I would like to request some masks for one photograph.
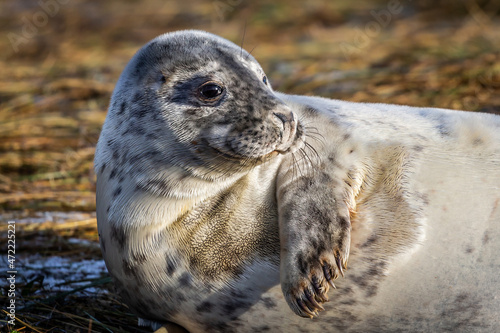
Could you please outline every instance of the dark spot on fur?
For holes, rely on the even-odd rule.
[[[120,157],[120,155],[117,149],[114,150],[112,155],[113,159],[118,160]]]
[[[186,297],[182,294],[177,294],[176,297],[177,301],[182,302],[186,301]]]
[[[469,254],[474,252],[474,248],[470,246],[467,246],[465,250],[465,253]]]
[[[420,145],[417,145],[413,147],[413,150],[417,152],[421,152],[423,149],[424,148]]]
[[[121,194],[122,190],[121,186],[119,186],[113,193],[112,195],[114,199],[115,198]]]
[[[344,332],[349,331],[349,329],[354,323],[359,322],[358,318],[349,311],[340,308],[335,316],[329,317],[324,320],[332,327],[336,329],[332,331]],[[371,332],[380,332],[385,330],[372,329],[376,327],[371,327]]]
[[[324,172],[318,175],[319,182],[323,184],[323,185],[327,185],[332,182],[332,180],[331,176],[327,173]]]
[[[201,304],[196,307],[196,311],[201,313],[206,312],[210,313],[212,311],[213,305],[211,302],[207,301],[203,301]]]
[[[106,167],[106,163],[104,163],[101,165],[100,172],[101,173],[103,173],[104,172]]]
[[[144,102],[146,99],[143,91],[139,90],[140,91],[137,91],[132,99],[132,103],[134,103],[134,116],[138,118],[143,118],[146,114],[146,109],[142,107],[141,107]]]
[[[379,277],[383,275],[383,271],[386,265],[380,262],[376,262],[371,265],[367,273],[369,275],[376,278]]]
[[[305,275],[309,274],[308,273],[308,269],[309,265],[308,266],[307,257],[305,260],[303,253],[299,253],[297,256],[296,263],[297,261],[297,266],[302,274]]]
[[[251,293],[252,292],[248,290],[242,291],[244,290],[232,289],[231,289],[229,293],[233,300],[234,299],[245,299],[249,293]]]
[[[224,332],[231,333],[236,332],[236,331],[232,329],[224,322],[213,322],[215,323],[210,323],[209,326],[206,327],[205,332]]]
[[[440,315],[445,325],[446,331],[451,332],[463,331],[466,332],[477,331],[477,327],[483,327],[484,323],[481,319],[480,315],[482,306],[479,301],[469,294],[464,292],[459,294],[453,299],[445,300],[442,306],[445,309],[441,311]]]
[[[124,273],[128,276],[131,277],[137,278],[137,270],[136,270],[134,265],[131,264],[131,263],[124,259],[123,261],[122,259],[122,265]]]
[[[109,179],[113,179],[116,175],[118,171],[116,167],[111,171],[109,178]]]
[[[293,231],[290,231],[289,234],[289,242],[292,244],[297,243],[295,242],[299,241],[299,237],[297,233]]]
[[[350,227],[350,223],[348,218],[340,216],[338,219],[339,226],[343,229],[346,229]]]
[[[314,116],[318,114],[318,112],[315,108],[308,106],[307,105],[304,109],[304,113],[310,116]]]
[[[318,239],[314,238],[313,237],[310,241],[310,245],[312,249],[317,249],[319,244],[318,243]]]
[[[158,136],[154,133],[148,133],[147,135],[146,133],[146,138],[149,140],[154,140],[158,139]]]
[[[346,287],[342,289],[342,293],[345,295],[351,294],[353,293],[353,289],[350,287]]]
[[[117,115],[122,115],[125,111],[127,105],[126,102],[122,102],[120,106],[120,110],[117,113]]]
[[[451,132],[449,128],[444,124],[438,124],[436,127],[436,128],[441,135],[442,137],[446,137],[451,135]]]
[[[339,304],[346,305],[355,305],[357,303],[356,299],[352,298],[345,300],[339,302]]]
[[[114,223],[110,221],[111,227],[110,233],[111,235],[111,239],[117,242],[120,248],[123,249],[127,240],[126,234],[123,229],[118,227],[114,225]]]
[[[149,257],[145,254],[143,252],[133,251],[132,254],[132,258],[134,262],[142,263],[146,262]]]
[[[424,205],[429,205],[430,202],[429,201],[428,195],[425,193],[418,193],[417,192],[418,198],[419,196],[422,201]]]
[[[168,253],[167,252],[166,259],[166,271],[169,276],[172,276],[176,270],[177,269],[177,265],[173,259],[172,261],[172,259]]]
[[[277,304],[271,297],[263,297],[262,300],[263,303],[267,310],[268,309],[276,308]]]
[[[366,297],[372,297],[376,295],[378,287],[380,280],[384,275],[384,271],[386,264],[382,261],[376,261],[369,267],[367,271],[363,272],[359,275],[351,276],[351,280],[362,289],[365,291]]]
[[[378,286],[373,284],[369,285],[368,286],[366,289],[366,297],[372,297],[376,295]]]
[[[134,70],[134,75],[133,77],[137,78],[137,81],[140,81],[142,78],[145,71],[144,70],[145,67],[150,66],[147,60],[146,61],[147,56],[143,55],[140,57],[139,57],[136,63],[136,66]]]
[[[127,129],[123,132],[122,133],[123,136],[127,134],[130,134],[142,136],[145,135],[146,132],[143,127],[135,123],[130,123]]]
[[[169,194],[170,190],[168,183],[162,180],[158,179],[148,179],[146,182],[138,184],[138,189],[143,189],[147,191],[151,191],[158,194],[163,196],[167,196]]]
[[[107,213],[109,213],[111,207],[109,204],[106,210]]]
[[[267,332],[271,330],[269,326],[265,325],[264,326],[254,327],[252,328],[252,332],[256,333],[263,332]]]
[[[99,236],[100,238],[100,243],[102,251],[102,252],[106,252],[106,246],[105,239]]]
[[[332,222],[326,211],[319,206],[317,202],[311,201],[308,206],[307,209],[308,216],[314,221],[319,224],[326,225]]]
[[[188,287],[190,286],[192,282],[192,278],[190,274],[186,272],[182,274],[178,281],[179,281],[179,284],[183,287]]]
[[[202,112],[201,111],[199,108],[189,108],[185,110],[184,111],[185,114],[190,116],[194,116]]]
[[[483,245],[485,245],[489,242],[490,238],[487,232],[485,232],[483,236],[482,241]]]
[[[349,133],[345,133],[347,134],[344,134],[343,139],[344,141],[349,139],[351,136]]]
[[[135,154],[131,156],[130,156],[128,160],[129,164],[133,165],[134,164],[140,160],[142,154]]]
[[[376,242],[378,238],[378,237],[375,233],[371,235],[370,236],[361,246],[361,248],[365,248],[368,247]]]
[[[472,143],[474,147],[475,146],[478,146],[484,144],[484,141],[480,138],[475,138]]]
[[[231,298],[222,306],[223,314],[229,317],[233,317],[236,318],[238,317],[234,314],[237,313],[241,313],[242,311],[243,310],[248,308],[248,307],[252,305],[244,299],[238,298]]]

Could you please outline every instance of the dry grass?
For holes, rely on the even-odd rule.
[[[18,256],[16,263],[21,276],[16,282],[16,331],[24,332],[149,332],[136,327],[137,319],[116,297],[112,292],[112,285],[108,276],[89,279],[82,278],[70,280],[54,285],[49,289],[44,281],[47,273],[44,269],[30,278],[22,276],[23,265]],[[95,217],[84,220],[61,222],[25,223],[16,223],[17,252],[25,258],[31,255],[37,255],[44,258],[53,257],[60,257],[71,258],[75,261],[100,258],[100,251],[97,245],[97,233]],[[7,304],[9,300],[4,290],[0,296],[0,303]],[[6,235],[7,225],[1,225],[0,232],[2,236]],[[12,328],[2,319],[5,331],[8,332]],[[72,238],[89,241],[80,243],[71,242]],[[6,243],[6,237],[0,237],[1,243]]]
[[[167,2],[161,0],[129,1],[68,0],[28,37],[22,34],[27,22],[43,10],[36,1],[0,1],[0,31],[4,37],[0,39],[0,119],[0,220],[18,220],[17,250],[24,255],[39,254],[45,257],[62,256],[76,260],[100,258],[93,212],[95,208],[95,177],[91,168],[94,150],[114,85],[123,67],[140,45],[157,35],[167,31],[188,28],[209,30],[241,44],[246,25],[244,45],[262,64],[275,89],[291,93],[312,94],[355,101],[384,102],[500,113],[500,39],[499,2],[492,0],[446,0],[400,1],[402,12],[389,16],[391,21],[370,32],[366,27],[377,22],[375,16],[388,9],[389,0],[338,1],[228,1],[224,0]],[[135,318],[112,294],[99,292],[111,288],[108,279],[102,276],[65,293],[46,287],[42,280],[24,280],[18,284],[19,304],[16,329],[20,332],[139,332]],[[45,211],[82,212],[83,217],[76,221],[21,224],[28,218]],[[10,40],[13,33],[26,38],[16,53]],[[71,243],[70,238],[87,239],[93,246]],[[6,231],[3,225],[0,231],[1,244],[6,240]],[[1,303],[7,302],[6,289],[2,287]],[[8,332],[11,328],[3,324],[3,330]]]

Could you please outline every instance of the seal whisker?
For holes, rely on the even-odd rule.
[[[250,53],[249,51],[246,57],[245,60],[249,60],[248,59],[254,50],[258,45],[258,44],[254,46],[250,51]]]
[[[243,34],[240,47],[240,58],[242,58],[243,60],[243,56],[242,56],[244,48],[243,49],[245,37],[246,34],[247,22],[245,19],[245,21],[243,30]]]
[[[313,174],[315,170],[316,171],[315,163],[313,163],[313,162],[309,156],[306,152],[304,148],[302,148],[298,151],[300,151],[301,155],[303,155],[303,158],[307,160],[306,167],[311,170]]]
[[[300,177],[304,177],[304,175],[301,168],[299,164],[299,160],[296,157],[295,153],[292,154],[293,160],[294,170],[296,169],[300,175]]]
[[[291,164],[290,168],[292,173],[292,179],[296,179],[296,160],[294,155],[292,152],[291,157]]]
[[[312,165],[316,167],[320,165],[321,163],[321,157],[315,148],[310,144],[306,141],[305,143],[305,147],[302,149],[307,149],[313,153],[315,160],[314,164],[312,161]]]
[[[326,143],[326,140],[324,136],[314,127],[304,127],[305,132],[305,136],[314,140],[321,144],[323,147]]]
[[[323,135],[318,132],[313,131],[306,129],[305,130],[305,136],[313,139],[320,143],[324,144],[326,141]]]

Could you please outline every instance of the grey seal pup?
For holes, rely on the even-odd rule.
[[[142,47],[127,65],[116,86],[96,150],[95,169],[97,176],[97,218],[102,253],[123,301],[141,318],[140,323],[158,327],[173,322],[190,332],[444,332],[500,331],[500,116],[432,108],[346,102],[324,98],[288,95],[274,91],[258,62],[242,48],[218,36],[199,31],[182,31],[161,35]]]

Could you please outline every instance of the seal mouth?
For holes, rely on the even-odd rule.
[[[258,156],[251,156],[241,155],[236,153],[232,153],[228,151],[224,151],[217,147],[212,146],[207,140],[203,140],[206,147],[208,148],[218,156],[224,158],[224,159],[232,162],[236,162],[239,164],[255,164],[255,162],[264,162],[283,153],[276,149],[262,155]]]

